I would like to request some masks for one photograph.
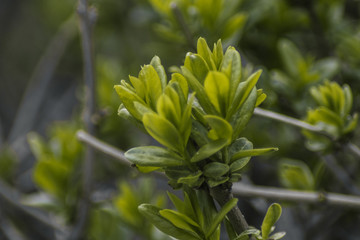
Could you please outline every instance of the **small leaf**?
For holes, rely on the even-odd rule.
[[[236,139],[244,129],[251,118],[252,117],[256,102],[257,98],[256,88],[254,88],[248,98],[240,108],[230,119],[231,126],[233,127],[233,139]]]
[[[224,119],[220,117],[213,115],[205,115],[204,117],[208,124],[210,125],[211,129],[208,134],[209,138],[214,140],[221,139],[226,139],[228,140],[227,144],[231,144],[232,135],[233,131],[231,125]]]
[[[307,165],[301,161],[289,159],[284,159],[280,164],[279,168],[279,172],[280,182],[286,187],[294,189],[303,190],[314,190],[315,186],[315,183],[313,175],[311,171]]]
[[[115,89],[119,96],[123,104],[130,114],[136,118],[137,119],[141,121],[142,117],[142,116],[137,110],[134,106],[134,102],[139,102],[145,105],[147,104],[137,95],[132,91],[125,87],[121,85],[117,85],[116,84]]]
[[[184,66],[192,72],[192,73],[197,79],[202,85],[209,71],[209,68],[207,64],[203,58],[198,54],[196,54],[188,53],[185,59]]]
[[[233,198],[227,202],[216,215],[212,220],[212,222],[209,228],[205,231],[206,233],[206,238],[207,238],[212,235],[215,230],[216,230],[218,226],[225,217],[228,212],[237,205],[238,199],[234,198]]]
[[[190,87],[196,94],[198,100],[201,106],[204,110],[206,112],[209,114],[216,114],[216,110],[214,106],[211,103],[207,95],[203,86],[191,72],[190,70],[185,67],[181,67],[182,72],[188,82],[188,83]]]
[[[161,231],[177,239],[182,240],[201,240],[201,239],[198,235],[188,231],[179,228],[175,226],[169,221],[165,218],[160,215],[159,211],[161,211],[161,209],[155,206],[148,204],[141,204],[138,208],[141,213],[150,220],[152,224],[153,224]]]
[[[200,176],[202,176],[202,172],[201,171],[197,171],[197,172],[189,174],[188,176],[182,177],[178,179],[178,183],[182,183],[187,185],[191,187],[199,187],[204,181],[204,179]]]
[[[179,132],[172,123],[163,117],[158,115],[154,113],[146,113],[143,118],[143,123],[148,133],[156,140],[163,145],[171,149],[180,153],[183,153],[184,149],[184,143],[182,138]]]
[[[220,66],[223,61],[223,50],[221,40],[220,38],[215,45],[214,43],[213,53],[213,57],[216,67],[216,69],[219,69]]]
[[[283,238],[286,234],[286,232],[279,232],[277,233],[276,233],[270,236],[269,239],[272,240],[277,240]]]
[[[245,158],[241,158],[234,161],[230,166],[230,171],[232,172],[236,172],[240,170],[247,165],[247,164],[250,160],[250,157],[243,157]]]
[[[268,209],[264,219],[261,227],[262,235],[263,239],[267,239],[269,235],[271,232],[272,228],[276,222],[277,222],[281,215],[282,210],[280,205],[276,203],[273,203]]]
[[[238,13],[233,16],[226,22],[222,32],[221,37],[222,39],[226,39],[232,37],[234,34],[242,29],[246,21],[247,17],[247,15],[240,13]]]
[[[146,89],[146,101],[152,109],[156,109],[156,104],[158,99],[162,93],[163,91],[162,87],[162,83],[158,74],[152,65],[144,65],[139,73],[139,79],[145,83]]]
[[[226,74],[229,79],[230,79],[230,91],[229,102],[232,102],[234,98],[237,88],[241,80],[241,58],[239,53],[235,48],[231,47],[229,47],[226,52],[224,56],[223,62],[221,67],[221,71]]]
[[[145,146],[133,148],[126,152],[125,155],[126,158],[133,163],[141,166],[164,167],[176,166],[180,166],[184,165],[183,159],[178,155],[166,149],[160,147],[152,146]]]
[[[295,44],[290,41],[286,39],[283,39],[279,41],[278,45],[278,49],[280,53],[281,58],[285,68],[289,75],[293,77],[297,77],[299,74],[299,70],[298,66],[303,65],[304,65],[305,61],[303,57],[298,49],[295,45]]]
[[[256,102],[255,107],[259,106],[266,98],[268,96],[264,93],[263,93],[262,89],[258,89],[257,92],[257,98]]]
[[[203,174],[208,177],[213,178],[215,179],[220,177],[227,173],[229,170],[229,166],[226,164],[221,163],[217,162],[213,162],[206,164],[203,171]]]
[[[246,81],[241,83],[237,86],[234,87],[236,87],[236,91],[233,99],[230,103],[229,109],[227,113],[227,119],[228,119],[242,106],[249,96],[255,87],[256,84],[259,79],[262,72],[262,70],[258,70],[258,71],[252,74]],[[256,95],[256,100],[257,98],[257,93]]]
[[[207,182],[210,188],[212,188],[224,183],[229,181],[229,177],[224,177],[226,176],[218,178],[217,179],[209,178],[208,177]]]
[[[244,231],[238,236],[233,240],[246,240],[248,239],[247,236],[250,235],[260,236],[260,230],[254,228],[250,228]]]
[[[158,56],[154,56],[151,61],[150,64],[152,66],[153,66],[159,77],[161,82],[162,89],[166,89],[165,88],[167,84],[167,80],[166,73],[163,66],[161,64],[160,58]]]
[[[181,229],[187,230],[196,234],[196,233],[195,229],[200,228],[199,224],[198,224],[192,220],[192,219],[185,215],[181,213],[177,212],[173,210],[168,209],[164,209],[159,211],[160,215],[167,219],[177,227]]]
[[[248,157],[256,156],[260,155],[274,151],[278,151],[278,148],[258,148],[260,149],[243,150],[236,153],[231,157],[231,162],[241,158]]]
[[[198,40],[197,45],[197,51],[200,56],[204,59],[209,67],[210,70],[216,70],[216,66],[213,59],[212,58],[212,54],[207,44],[205,39],[200,37]]]
[[[221,138],[221,139],[214,140],[202,146],[195,155],[191,158],[191,162],[197,162],[208,158],[220,150],[227,145],[228,141],[229,140],[225,139]]]
[[[220,72],[210,71],[206,77],[205,81],[204,82],[204,88],[207,95],[210,101],[218,112],[219,113],[223,116],[225,116],[228,107],[229,101],[229,96],[230,82],[228,78],[225,74]]]

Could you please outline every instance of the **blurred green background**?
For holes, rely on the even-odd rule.
[[[98,137],[122,150],[154,142],[128,122],[118,117],[117,112],[120,101],[112,87],[130,75],[137,75],[141,65],[148,64],[154,55],[159,56],[168,74],[174,66],[181,66],[186,53],[193,50],[198,37],[205,37],[210,47],[220,37],[225,46],[234,45],[241,53],[244,77],[260,68],[264,70],[258,85],[268,96],[262,107],[300,119],[306,119],[307,111],[317,105],[309,93],[309,88],[323,83],[326,79],[350,86],[353,94],[353,112],[359,112],[360,70],[360,2],[356,0],[226,0],[219,1],[175,0],[184,21],[182,25],[169,7],[171,1],[143,0],[95,0],[90,2],[97,10],[98,16],[94,31],[97,86],[97,111],[94,117]],[[76,220],[76,207],[79,197],[81,164],[83,156],[83,147],[75,138],[75,131],[83,127],[81,118],[84,92],[82,74],[81,46],[76,11],[77,2],[72,0],[36,0],[30,1],[0,0],[0,239],[65,239]],[[244,174],[244,182],[270,186],[278,186],[299,189],[359,194],[359,160],[343,148],[333,145],[329,151],[337,160],[331,169],[321,158],[327,155],[306,147],[306,139],[300,130],[284,124],[254,116],[244,135],[258,147],[275,146],[281,148],[277,153],[253,159],[250,166]],[[153,195],[151,188],[169,189],[163,180],[137,181],[144,177],[135,170],[129,170],[103,154],[97,154],[96,169],[94,173],[94,205],[91,216],[91,226],[87,232],[87,239],[169,239],[157,231],[140,216],[134,203],[151,202],[166,205],[165,194]],[[356,211],[328,206],[284,203],[284,212],[279,224],[279,229],[288,233],[286,239],[359,239],[360,214]],[[263,199],[241,199],[240,204],[251,224],[258,226],[268,203]],[[358,128],[342,141],[350,139],[356,144],[360,143]],[[300,172],[299,182],[311,178],[306,184],[291,184],[290,178]],[[345,179],[333,173],[339,167],[347,173]]]

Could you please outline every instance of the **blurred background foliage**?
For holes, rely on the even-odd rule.
[[[154,55],[158,55],[166,69],[181,65],[187,51],[194,51],[194,44],[199,36],[206,38],[210,46],[220,37],[226,46],[234,45],[241,52],[244,79],[257,69],[264,69],[259,85],[268,96],[262,107],[303,120],[309,119],[308,111],[319,107],[309,91],[329,81],[336,82],[343,89],[346,83],[351,89],[353,101],[342,121],[350,121],[347,116],[359,111],[360,71],[360,2],[355,0],[221,0],[217,1],[191,0],[94,0],[90,3],[96,7],[98,14],[95,30],[96,75],[97,79],[97,112],[93,118],[99,138],[125,151],[133,146],[144,145],[153,141],[129,123],[119,118],[117,112],[120,103],[112,86],[129,75],[135,75],[144,63],[148,63]],[[0,239],[62,239],[67,236],[76,218],[74,210],[79,199],[81,167],[83,156],[82,144],[76,140],[75,132],[83,126],[81,119],[83,92],[81,49],[77,27],[76,1],[36,0],[32,1],[0,0],[0,211]],[[244,134],[257,147],[276,146],[280,149],[277,153],[252,159],[243,179],[256,184],[297,189],[359,194],[359,161],[342,145],[350,139],[356,144],[360,145],[359,130],[355,124],[350,132],[341,132],[337,142],[324,152],[314,152],[315,148],[306,148],[305,142],[322,140],[285,124],[254,116]],[[137,211],[137,205],[144,202],[156,204],[160,207],[165,206],[165,195],[153,195],[156,188],[169,189],[164,181],[135,180],[140,174],[135,170],[131,170],[99,152],[97,156],[94,178],[93,207],[91,213],[91,225],[87,231],[88,239],[168,239],[145,221]],[[285,204],[278,227],[287,232],[287,239],[358,239],[360,219],[358,212],[323,205]],[[262,199],[241,199],[240,204],[250,223],[258,226],[268,203]],[[338,171],[346,172],[344,178]]]

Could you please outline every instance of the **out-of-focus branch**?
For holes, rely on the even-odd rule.
[[[91,134],[95,134],[95,128],[92,120],[95,110],[95,67],[93,49],[93,27],[97,17],[96,9],[92,8],[89,8],[87,0],[79,0],[77,9],[79,17],[79,24],[82,43],[84,70],[85,92],[85,103],[83,117],[83,122],[84,120],[86,130]],[[88,224],[91,205],[90,199],[92,187],[92,181],[94,157],[95,152],[93,148],[88,145],[85,151],[85,158],[83,163],[82,182],[82,197],[78,206],[76,222],[73,230],[70,236],[69,240],[78,240],[86,238],[86,232]]]
[[[346,146],[352,153],[358,157],[360,157],[360,151],[359,147],[354,144],[350,142],[349,141],[346,145]]]
[[[340,194],[335,193],[313,192],[300,191],[283,189],[279,188],[258,186],[251,185],[240,183],[235,183],[232,188],[234,195],[240,197],[258,197],[268,199],[283,201],[295,202],[302,203],[324,204],[333,205],[351,208],[356,208],[360,209],[360,198],[359,196]]]
[[[255,115],[264,117],[279,121],[285,123],[292,125],[296,127],[308,130],[314,132],[316,132],[324,134],[322,129],[312,125],[300,120],[290,117],[271,111],[267,110],[257,107],[256,109],[255,107],[254,113]]]
[[[54,223],[37,209],[25,206],[20,203],[19,199],[21,195],[16,189],[12,188],[0,179],[0,209],[1,215],[5,216],[5,219],[10,219],[14,225],[19,225],[22,233],[23,233],[29,237],[35,237],[40,240],[41,239],[54,239],[54,232],[58,232],[59,234],[64,235],[64,229]]]
[[[183,33],[190,48],[192,48],[192,50],[196,50],[196,46],[194,44],[194,40],[190,30],[187,24],[186,23],[183,15],[177,4],[174,2],[172,2],[170,6],[175,18],[179,25]]]
[[[282,201],[309,203],[324,203],[332,205],[342,206],[352,208],[360,208],[360,197],[358,196],[341,194],[334,193],[314,192],[290,190],[278,188],[258,186],[240,183],[234,183],[232,187],[232,192],[235,197],[258,197]],[[115,147],[111,146],[83,131],[84,130],[79,130],[77,134],[79,140],[90,145],[96,149],[115,158],[126,165],[130,165],[130,163],[124,156],[123,152]],[[159,176],[165,177],[163,173],[159,173]]]
[[[124,152],[100,140],[80,129],[77,133],[77,137],[80,141],[85,143],[102,152],[116,159],[122,163],[122,164],[130,166],[132,164],[124,157]]]
[[[338,164],[336,160],[332,155],[329,154],[321,157],[326,166],[332,173],[336,178],[348,192],[353,194],[360,195],[360,191],[349,176],[349,175],[343,167]]]
[[[67,47],[76,35],[76,25],[75,16],[73,15],[66,21],[61,26],[50,42],[40,59],[32,75],[16,114],[16,116],[8,138],[9,143],[13,143],[18,137],[26,135],[34,126],[38,120],[40,108],[44,100],[45,95],[48,88],[49,84],[53,78],[54,73]]]

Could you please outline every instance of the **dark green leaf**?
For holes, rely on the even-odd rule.
[[[141,204],[139,207],[139,211],[146,217],[161,231],[177,239],[182,240],[200,240],[202,239],[193,233],[179,228],[175,226],[169,221],[165,218],[161,216],[159,212],[161,209],[155,206],[148,204]]]
[[[227,145],[228,141],[229,140],[225,139],[221,138],[221,139],[214,140],[202,146],[195,155],[191,158],[191,162],[197,162],[205,159],[208,158],[220,150]]]
[[[213,162],[206,164],[203,171],[203,174],[208,177],[213,178],[215,179],[220,177],[227,173],[229,170],[229,166],[226,164],[221,163],[217,162]]]
[[[133,163],[142,166],[165,167],[176,166],[180,166],[184,165],[183,159],[178,155],[166,149],[160,147],[150,146],[139,147],[133,148],[126,152],[125,155],[126,158]]]

